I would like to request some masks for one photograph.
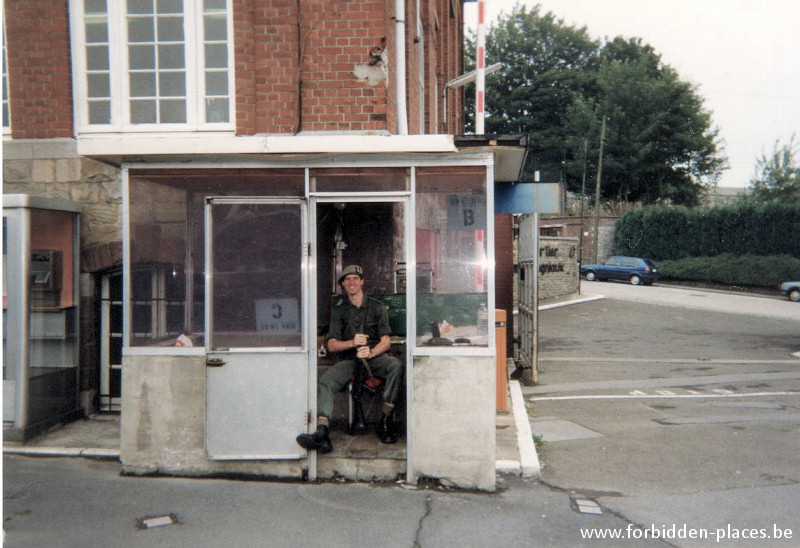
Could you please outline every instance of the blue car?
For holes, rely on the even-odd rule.
[[[623,256],[612,256],[602,263],[581,265],[580,272],[588,281],[617,280],[629,281],[632,285],[650,285],[659,279],[659,269],[653,261],[643,258]]]

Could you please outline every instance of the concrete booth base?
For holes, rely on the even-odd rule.
[[[205,400],[206,368],[204,356],[129,356],[124,356],[120,452],[123,473],[131,475],[174,475],[190,477],[241,477],[300,481],[310,477],[309,466],[316,466],[316,477],[323,479],[339,478],[352,481],[396,481],[406,477],[410,455],[413,481],[422,478],[439,479],[454,487],[495,491],[494,359],[490,356],[427,356],[414,358],[412,397],[406,414],[408,422],[395,445],[382,445],[372,431],[362,436],[349,436],[346,432],[346,417],[335,418],[332,427],[333,453],[318,456],[314,465],[312,459],[260,460],[211,460],[205,452]],[[337,409],[347,410],[344,392],[336,404]]]

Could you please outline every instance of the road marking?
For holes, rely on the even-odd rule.
[[[625,399],[709,399],[730,398],[753,397],[800,396],[800,392],[768,392],[746,393],[723,393],[691,394],[675,394],[671,395],[657,394],[649,394],[639,391],[634,391],[628,394],[604,395],[586,395],[556,396],[532,397],[528,400],[532,402],[551,401],[578,400],[602,400]]]

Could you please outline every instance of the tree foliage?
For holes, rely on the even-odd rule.
[[[500,17],[487,31],[487,64],[502,62],[505,70],[486,79],[486,132],[491,133],[526,133],[530,136],[532,168],[543,172],[548,180],[565,179],[569,190],[580,191],[585,168],[594,180],[597,165],[601,120],[606,119],[606,128],[601,179],[602,198],[606,199],[691,205],[698,203],[704,187],[725,168],[725,160],[720,153],[716,131],[711,126],[711,117],[693,86],[681,80],[676,71],[663,63],[653,48],[637,39],[617,38],[603,45],[590,37],[586,28],[570,27],[550,13],[541,14],[539,5],[529,10],[517,5],[510,15]]]
[[[798,146],[794,143],[794,134],[787,144],[781,145],[776,140],[771,157],[764,154],[757,160],[755,168],[756,172],[750,183],[751,193],[743,199],[755,203],[770,203],[774,202],[788,204],[800,205],[800,165],[798,165]]]

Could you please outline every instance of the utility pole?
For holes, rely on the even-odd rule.
[[[595,208],[594,231],[593,245],[594,259],[595,263],[599,262],[598,250],[599,238],[600,195],[601,179],[603,154],[605,130],[606,126],[606,118],[604,114],[602,121],[600,140],[598,165],[597,172],[595,195]]]
[[[584,138],[584,143],[583,168],[580,213],[580,228],[579,237],[578,260],[580,266],[582,263],[583,242],[584,226],[584,207],[586,188],[586,173],[587,163],[588,143],[588,139]],[[580,273],[578,276],[578,293],[580,296],[581,290]]]

